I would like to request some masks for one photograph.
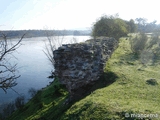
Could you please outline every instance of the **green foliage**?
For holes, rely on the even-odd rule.
[[[69,105],[64,105],[66,99],[68,95],[68,93],[65,88],[65,87],[61,85],[57,79],[55,79],[52,84],[51,84],[47,87],[42,90],[39,90],[35,96],[27,103],[25,105],[23,108],[23,112],[22,110],[18,110],[13,113],[7,120],[42,120],[40,119],[47,120],[58,120],[63,112],[71,106]],[[56,93],[57,95],[56,89],[59,91],[57,96]]]
[[[148,38],[147,37],[145,34],[146,33],[140,33],[139,35],[135,35],[137,36],[131,40],[131,48],[132,52],[138,55],[140,55],[140,54],[145,48],[147,41]]]
[[[128,33],[129,32],[127,28],[128,27],[125,21],[117,17],[113,16],[107,16],[105,15],[103,16],[95,23],[93,27],[92,34],[93,37],[100,36],[114,37],[114,38],[118,39],[123,36],[126,36]]]
[[[159,39],[160,33],[160,32],[153,32],[150,37],[149,43],[147,47],[148,49],[152,49],[154,46],[155,45],[159,44],[160,42],[160,37]]]
[[[1,108],[2,109],[2,112],[0,113],[0,120],[5,120],[6,117],[7,117],[10,115],[15,111],[15,105],[14,102],[7,103],[3,105],[3,109]],[[2,106],[1,106],[2,107]]]
[[[55,90],[53,94],[53,95],[59,97],[57,96],[62,96],[65,91],[62,89],[60,88],[64,86],[59,85],[58,86],[56,86],[58,85],[54,86]]]
[[[141,63],[145,65],[148,64],[154,64],[156,60],[159,60],[160,58],[160,46],[159,48],[160,42],[159,33],[155,32],[151,34],[149,34],[141,33],[137,35],[130,40],[131,44],[131,49],[134,54],[140,58]]]
[[[155,56],[156,57],[160,56],[160,36],[159,38],[160,34],[159,32],[154,32],[152,35],[150,40],[149,43],[148,49],[151,49],[153,52]]]
[[[41,98],[42,92],[40,89],[34,97],[33,102],[36,104],[41,102]]]
[[[130,21],[126,21],[126,23],[128,26],[129,33],[135,33],[137,29],[137,25],[135,23],[133,19],[128,20]]]

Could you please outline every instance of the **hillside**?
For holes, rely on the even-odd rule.
[[[140,114],[152,115],[150,119],[155,119],[159,113],[159,120],[160,118],[160,84],[160,79],[159,68],[160,70],[159,60],[155,60],[157,62],[149,65],[144,65],[140,63],[136,56],[132,53],[129,40],[126,40],[126,38],[122,38],[119,42],[119,47],[116,49],[107,63],[105,68],[106,76],[101,78],[99,83],[95,87],[96,89],[87,96],[80,100],[69,104],[65,104],[66,98],[68,97],[68,93],[64,87],[60,85],[57,79],[49,86],[42,90],[37,93],[35,97],[30,100],[23,108],[16,111],[7,119],[9,120],[69,120],[115,120],[130,120],[139,119]],[[109,79],[111,84],[105,84]],[[135,113],[138,116],[130,116]],[[147,116],[143,116],[143,118],[147,119]],[[157,81],[158,85],[153,83]],[[147,80],[151,80],[151,82],[147,82]]]
[[[72,35],[77,36],[86,36],[91,34],[92,33],[88,30],[9,30],[5,31],[0,31],[0,33],[1,33],[5,34],[7,38],[18,38],[22,36],[24,33],[26,38],[27,38],[30,37],[28,38],[33,37],[40,37],[53,36],[57,35],[62,36]],[[3,39],[1,38],[2,36],[0,35],[0,39]]]

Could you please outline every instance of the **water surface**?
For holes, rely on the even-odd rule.
[[[14,52],[14,57],[15,55],[16,59],[11,59],[13,63],[18,63],[18,71],[17,75],[21,75],[21,77],[16,80],[18,84],[17,86],[13,87],[13,89],[23,96],[24,94],[27,100],[29,97],[28,91],[30,87],[37,89],[37,90],[42,88],[49,84],[52,80],[47,78],[50,74],[51,70],[53,70],[54,69],[44,53],[43,50],[45,50],[45,43],[47,43],[47,38],[45,37],[37,37],[35,38],[24,38],[22,42],[21,43],[22,45],[18,48],[16,52]],[[10,89],[7,90],[7,95],[1,88],[0,91],[0,102],[1,104],[15,100],[15,98],[19,96],[17,93]],[[82,42],[90,38],[89,36],[74,36],[77,42]],[[65,38],[64,36],[63,44],[69,43],[72,42],[73,44],[73,36],[66,36]],[[14,43],[18,40],[13,40],[13,44]]]

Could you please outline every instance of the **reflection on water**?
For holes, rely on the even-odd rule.
[[[45,42],[47,42],[47,38],[45,37],[39,37],[35,38],[27,38],[23,39],[22,44],[17,50],[14,54],[14,56],[18,59],[13,59],[15,60],[11,62],[14,62],[18,63],[18,75],[20,75],[22,76],[18,79],[17,80],[18,85],[12,88],[20,94],[25,96],[28,100],[29,96],[28,93],[28,89],[32,87],[36,89],[40,89],[46,86],[52,80],[47,78],[50,74],[50,71],[53,70],[52,66],[45,55],[43,51],[45,48]],[[9,102],[13,100],[17,97],[18,97],[18,94],[13,91],[14,90],[8,89],[6,95],[2,89],[0,89],[0,103]],[[76,38],[77,42],[81,42],[86,40],[90,38],[89,36],[77,36],[73,38]],[[64,37],[64,44],[67,43],[69,43],[73,36],[68,36]],[[12,41],[15,42],[16,42],[16,40]]]

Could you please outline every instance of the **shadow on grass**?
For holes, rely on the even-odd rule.
[[[132,62],[139,59],[139,55],[138,54],[130,53],[128,54],[127,54],[120,56],[120,59],[124,59],[126,61],[131,61]]]
[[[122,64],[135,65],[135,61],[139,60],[139,56],[138,55],[133,53],[128,53],[130,54],[121,55],[119,58],[119,62],[116,64],[120,64],[118,65]]]
[[[106,72],[104,72],[97,81],[92,84],[87,85],[80,88],[74,91],[74,94],[75,92],[73,99],[72,97],[72,102],[74,102],[84,98],[85,97],[90,94],[94,91],[101,88],[106,87],[110,85],[115,82],[118,77],[116,74],[110,71]]]
[[[128,53],[130,54],[127,54],[120,56],[120,60],[119,64],[123,64],[121,63],[131,65],[135,65],[135,61],[139,61],[139,63],[141,63],[143,65],[149,65],[156,66],[154,65],[160,64],[160,56],[153,55],[155,56],[152,58],[143,58],[143,56],[141,61],[141,56],[137,54],[132,53]],[[146,59],[146,62],[144,63],[143,59]]]

